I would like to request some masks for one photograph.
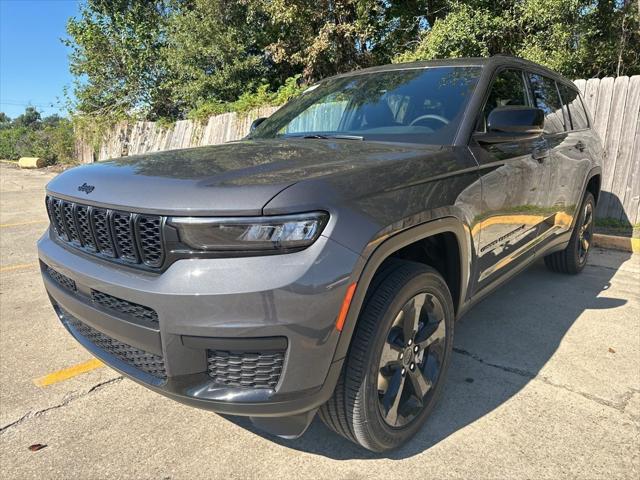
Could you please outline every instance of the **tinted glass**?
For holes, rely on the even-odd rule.
[[[562,103],[558,94],[555,81],[537,74],[529,74],[530,83],[536,107],[544,111],[545,115],[545,124],[544,131],[547,133],[554,133],[561,132],[565,130],[564,126],[565,122],[563,112]]]
[[[489,113],[497,107],[501,107],[511,105],[525,106],[529,105],[526,90],[521,71],[509,69],[510,70],[504,70],[498,73],[493,82],[489,96],[483,110],[483,118],[482,118],[477,130],[484,131]]]
[[[564,102],[568,109],[573,130],[587,129],[589,125],[585,111],[578,92],[571,88],[561,84],[560,89]]]
[[[430,68],[362,74],[348,77],[330,79],[310,88],[299,97],[280,109],[254,131],[250,138],[269,138],[344,135],[360,136],[367,140],[377,140],[435,144],[452,144],[465,109],[481,71],[481,67],[430,67]]]

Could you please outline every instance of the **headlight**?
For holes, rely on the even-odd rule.
[[[320,235],[328,220],[328,214],[320,212],[293,215],[264,217],[238,217],[234,218],[216,217],[173,217],[168,220],[169,224],[177,228],[181,242],[196,250],[211,251],[273,251],[285,251],[304,248],[312,244]]]

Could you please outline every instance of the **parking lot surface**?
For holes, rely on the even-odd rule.
[[[183,406],[151,392],[97,362],[63,330],[50,307],[38,271],[35,242],[46,226],[43,186],[54,174],[39,171],[25,172],[0,163],[0,469],[3,478],[145,478],[168,479],[197,478],[316,478],[366,479],[373,478],[640,478],[640,256],[595,249],[584,272],[576,277],[551,274],[539,263],[479,304],[456,325],[455,351],[443,399],[424,429],[406,447],[386,455],[371,454],[330,433],[317,419],[303,438],[287,442],[259,433],[246,422]],[[28,447],[39,444],[45,448],[33,451]]]

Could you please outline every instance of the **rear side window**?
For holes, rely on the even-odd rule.
[[[579,95],[577,91],[565,85],[560,85],[560,89],[564,102],[568,109],[573,130],[578,130],[585,129],[589,127],[587,116]]]
[[[545,125],[544,129],[545,133],[557,133],[565,130],[565,120],[563,112],[563,106],[559,96],[555,81],[546,77],[536,74],[529,73],[529,78],[536,108],[537,107],[545,112]]]
[[[483,117],[479,119],[477,130],[484,131],[486,127],[487,118],[492,110],[498,107],[509,106],[525,106],[529,105],[528,98],[523,78],[522,70],[508,69],[499,72],[495,78],[490,91],[489,96],[483,110]]]

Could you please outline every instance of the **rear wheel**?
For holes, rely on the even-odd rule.
[[[352,441],[372,451],[385,451],[398,447],[414,435],[422,426],[433,409],[440,394],[452,351],[454,311],[451,296],[444,280],[437,271],[424,265],[405,261],[394,261],[381,270],[375,279],[365,301],[344,367],[333,397],[320,409],[320,416],[327,426]]]
[[[593,237],[595,202],[593,195],[588,191],[585,196],[569,243],[565,249],[561,251],[553,253],[544,257],[545,264],[551,270],[555,272],[570,274],[576,274],[582,271],[587,262],[589,253],[593,243]]]

